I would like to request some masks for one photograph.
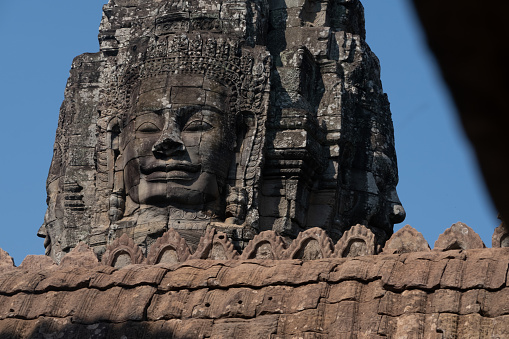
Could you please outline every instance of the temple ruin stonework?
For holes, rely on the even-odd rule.
[[[420,232],[407,225],[393,234],[393,225],[403,221],[406,215],[396,193],[398,174],[389,102],[381,87],[379,62],[365,42],[363,7],[358,0],[111,0],[104,6],[99,35],[100,52],[81,55],[74,60],[61,111],[47,187],[48,209],[38,235],[45,238],[46,255],[28,257],[16,268],[11,257],[0,248],[0,339],[21,338],[215,338],[321,339],[326,338],[509,338],[509,249],[509,234],[504,223],[495,230],[490,250],[470,227],[458,221],[436,240],[432,250]]]
[[[394,224],[403,221],[405,213],[396,193],[398,179],[392,122],[388,99],[381,88],[379,63],[365,41],[363,8],[359,1],[218,1],[131,1],[111,1],[104,6],[99,35],[100,52],[79,56],[74,60],[61,111],[50,172],[47,180],[48,208],[44,223],[38,234],[45,239],[46,253],[58,261],[81,241],[89,244],[100,257],[111,243],[126,233],[146,254],[157,239],[170,229],[177,230],[193,252],[207,229],[213,228],[226,234],[240,253],[257,234],[272,229],[289,245],[302,231],[316,227],[323,229],[335,243],[352,225],[363,224],[374,234],[379,249],[392,234]]]

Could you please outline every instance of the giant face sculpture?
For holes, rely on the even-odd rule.
[[[192,237],[200,236],[210,222],[241,225],[245,223],[258,182],[266,115],[266,101],[269,94],[263,90],[267,83],[270,59],[264,48],[242,48],[234,41],[202,37],[198,35],[180,36],[161,39],[130,51],[145,50],[141,59],[127,66],[119,93],[127,100],[110,127],[111,143],[115,149],[114,172],[115,182],[110,198],[109,218],[112,224],[111,232],[124,232],[127,227],[142,239],[150,232],[157,235],[169,227],[178,229],[183,233],[193,233]],[[133,59],[140,55],[134,52]]]
[[[163,206],[170,204],[196,210],[206,210],[216,215],[221,212],[221,192],[223,192],[233,148],[232,140],[233,128],[229,124],[230,108],[228,104],[228,89],[215,81],[198,76],[173,75],[168,77],[168,83],[163,79],[152,79],[141,84],[138,97],[127,117],[121,137],[125,191],[134,203]],[[184,81],[197,87],[181,86]]]

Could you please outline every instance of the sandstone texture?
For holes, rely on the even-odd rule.
[[[336,244],[318,227],[301,233],[288,247],[274,231],[265,231],[254,237],[242,254],[237,253],[232,243],[224,233],[211,229],[202,238],[195,252],[191,252],[178,232],[171,229],[159,239],[147,258],[143,257],[140,247],[124,234],[108,248],[101,263],[88,245],[80,242],[57,266],[48,256],[28,256],[18,268],[14,266],[9,255],[1,250],[4,265],[0,267],[0,338],[368,338],[505,338],[509,336],[508,277],[509,249],[502,247],[486,249],[464,239],[477,239],[477,235],[463,223],[455,223],[440,236],[437,244],[462,244],[462,249],[453,246],[430,249],[420,233],[408,225],[393,235],[378,256],[374,235],[364,226],[356,225]],[[493,239],[500,237],[497,229]]]
[[[191,252],[197,252],[200,241],[212,227],[225,234],[239,254],[263,231],[273,231],[289,245],[301,232],[318,227],[335,243],[359,231],[351,229],[356,224],[364,225],[371,233],[364,233],[364,242],[375,240],[376,246],[358,248],[360,252],[372,254],[378,251],[392,234],[394,224],[403,221],[405,212],[397,196],[398,173],[390,108],[380,80],[380,64],[365,41],[363,6],[359,1],[263,0],[145,0],[110,0],[104,7],[99,33],[100,52],[77,56],[73,62],[57,129],[53,158],[47,181],[48,207],[44,223],[38,234],[45,239],[46,253],[58,262],[80,242],[88,244],[101,259],[103,255],[112,259],[120,253],[107,252],[110,245],[133,248],[127,237],[142,250],[136,259],[124,257],[123,263],[134,263],[149,255],[159,238],[172,228],[184,239]],[[190,255],[184,250],[177,255]]]
[[[509,249],[504,248],[417,252],[348,258],[334,258],[310,260],[189,260],[184,263],[149,265],[129,265],[119,269],[97,263],[94,267],[81,265],[76,255],[75,265],[37,267],[24,265],[14,269],[0,272],[0,338],[505,338],[509,335],[508,280]],[[84,253],[84,261],[89,262]]]
[[[99,34],[100,52],[81,55],[74,60],[59,118],[53,159],[47,181],[48,209],[39,235],[45,238],[46,256],[28,256],[18,268],[7,253],[0,249],[0,338],[445,338],[509,338],[508,231],[504,223],[496,230],[489,250],[474,231],[460,221],[445,231],[431,248],[421,234],[408,225],[393,235],[393,224],[404,221],[405,213],[396,192],[398,176],[390,107],[380,81],[380,65],[365,40],[363,7],[358,0],[208,0],[110,0],[104,7]]]

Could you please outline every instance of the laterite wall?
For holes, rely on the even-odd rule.
[[[82,248],[67,255],[58,267],[45,256],[30,256],[17,268],[3,251],[0,269],[0,338],[275,338],[509,338],[509,292],[507,274],[509,259],[509,249],[503,248],[416,252],[401,254],[385,254],[348,258],[334,258],[311,260],[190,260],[178,264],[131,265],[118,269],[98,263],[92,252]]]

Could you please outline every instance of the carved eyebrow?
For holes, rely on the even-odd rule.
[[[193,115],[198,112],[206,110],[211,111],[220,115],[224,115],[225,113],[215,107],[207,105],[194,105],[190,106],[186,106],[175,109],[176,112],[178,117],[184,120],[188,119]]]
[[[136,129],[144,123],[146,122],[150,122],[156,124],[154,125],[158,125],[159,128],[162,128],[162,124],[160,120],[160,114],[153,114],[156,112],[148,111],[149,112],[144,112],[140,115],[137,116],[135,122],[135,129]],[[154,120],[154,115],[158,116],[159,117]]]

